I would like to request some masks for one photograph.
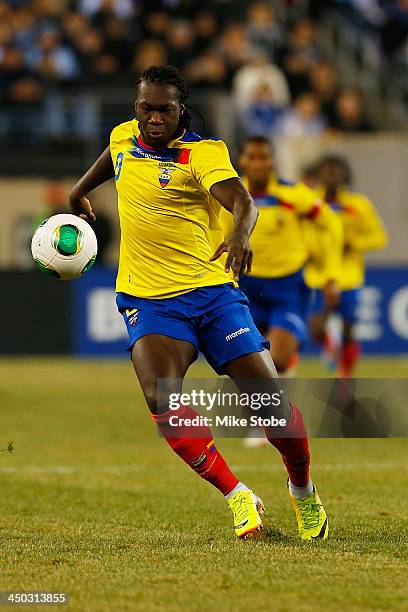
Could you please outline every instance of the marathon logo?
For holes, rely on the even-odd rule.
[[[240,329],[233,332],[225,337],[226,341],[229,341],[235,338],[240,335],[251,331],[249,327],[244,327],[246,328],[240,328]]]

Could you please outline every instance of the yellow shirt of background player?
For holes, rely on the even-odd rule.
[[[342,290],[348,290],[360,287],[364,284],[364,251],[374,249],[381,249],[386,245],[387,235],[384,227],[371,201],[364,195],[350,191],[346,187],[338,190],[336,202],[329,202],[330,207],[342,224],[344,248],[342,255],[336,280]],[[319,268],[319,262],[322,263],[317,255],[306,267],[306,283],[313,288],[317,288],[323,286],[323,277]],[[325,192],[321,189],[319,194],[323,197]],[[320,241],[317,235],[315,240]],[[313,228],[308,229],[313,233]]]
[[[231,163],[226,145],[220,140],[204,139],[191,132],[183,132],[180,137],[171,141],[165,149],[155,150],[145,144],[141,139],[137,119],[118,125],[111,133],[110,148],[115,174],[121,232],[119,267],[116,286],[117,291],[144,298],[164,298],[173,297],[202,286],[210,286],[232,282],[232,273],[224,273],[226,255],[213,262],[208,261],[224,239],[219,219],[221,206],[209,193],[211,186],[218,182],[238,176]]]
[[[251,246],[254,254],[251,275],[262,278],[275,278],[290,275],[302,268],[308,256],[308,250],[304,240],[300,222],[301,216],[319,214],[321,203],[315,192],[302,183],[293,184],[271,176],[265,194],[252,194],[259,213],[258,220],[250,239]],[[233,216],[224,209],[221,213],[221,221],[225,235],[230,235],[233,225]],[[248,189],[248,182],[244,176],[243,181]]]

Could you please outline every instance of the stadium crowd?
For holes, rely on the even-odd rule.
[[[331,21],[348,34],[353,60],[370,63],[385,72],[397,62],[408,63],[408,0],[297,0],[265,1],[221,0],[57,0],[0,0],[0,140],[24,139],[24,143],[71,138],[85,141],[102,133],[100,102],[107,90],[118,96],[119,88],[132,89],[138,76],[148,65],[170,63],[179,67],[192,85],[193,91],[232,92],[243,134],[298,135],[319,134],[328,129],[344,132],[366,132],[381,128],[381,118],[368,116],[364,92],[346,77],[323,42]]]

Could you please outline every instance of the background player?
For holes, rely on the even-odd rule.
[[[246,298],[232,283],[231,269],[236,280],[244,270],[250,271],[252,256],[248,240],[258,215],[253,201],[231,165],[224,142],[203,138],[189,131],[189,117],[185,104],[188,94],[187,85],[175,68],[169,66],[148,68],[139,80],[135,107],[137,119],[119,125],[112,132],[110,145],[72,190],[70,201],[74,212],[91,221],[94,217],[87,193],[115,175],[121,230],[121,246],[117,286],[117,302],[128,328],[132,361],[153,418],[171,447],[195,472],[218,488],[226,497],[233,513],[236,536],[244,537],[261,527],[262,502],[231,471],[215,446],[210,429],[205,427],[181,437],[169,428],[169,416],[191,417],[197,415],[189,406],[183,406],[177,412],[168,410],[168,394],[181,392],[181,382],[200,349],[216,371],[226,373],[234,379],[252,378],[272,387],[275,370],[269,352],[250,315]],[[279,438],[267,431],[268,439],[281,453],[289,474],[289,493],[297,518],[302,539],[327,538],[328,520],[309,476],[310,459],[307,436],[301,414],[296,407],[282,403],[282,413],[288,418]],[[234,231],[225,242],[218,219],[221,205],[234,214]],[[161,395],[157,384],[158,378],[168,381]],[[228,340],[236,329],[243,332]]]
[[[318,192],[342,222],[344,237],[344,247],[338,279],[342,295],[337,305],[325,303],[321,289],[323,280],[318,256],[310,261],[306,270],[306,280],[309,286],[316,288],[309,324],[312,337],[317,342],[324,345],[330,361],[334,358],[337,363],[340,376],[351,377],[360,353],[360,346],[354,335],[354,327],[361,288],[364,283],[364,251],[384,248],[387,242],[386,231],[371,201],[363,194],[352,192],[350,188],[352,178],[349,164],[345,158],[335,155],[326,155],[318,164],[317,179],[320,184]],[[340,348],[326,330],[328,318],[331,312],[339,313],[343,326]]]
[[[306,325],[305,320],[310,293],[303,279],[303,268],[308,256],[308,248],[304,238],[300,221],[305,217],[318,228],[321,243],[329,241],[331,249],[327,249],[322,266],[325,299],[328,304],[333,305],[338,301],[338,289],[334,278],[337,274],[341,244],[341,229],[335,217],[314,191],[302,183],[292,183],[277,177],[273,151],[270,142],[262,136],[247,138],[242,147],[239,159],[240,168],[243,174],[243,181],[253,198],[259,212],[257,224],[251,237],[251,244],[254,254],[254,261],[250,274],[244,274],[240,280],[240,287],[249,298],[251,313],[258,328],[270,341],[272,358],[279,373],[288,373],[306,336]],[[229,235],[233,228],[232,216],[224,210],[221,216],[225,234]]]

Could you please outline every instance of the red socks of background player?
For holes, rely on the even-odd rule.
[[[310,456],[307,432],[305,427],[303,418],[301,413],[297,406],[290,404],[292,412],[285,429],[283,433],[285,437],[275,438],[276,433],[265,430],[266,436],[270,443],[281,453],[283,462],[287,469],[291,483],[297,487],[306,487],[309,481],[309,476]]]
[[[159,415],[152,415],[153,419],[169,445],[199,476],[212,484],[226,496],[235,488],[239,481],[230,470],[225,461],[215,446],[211,431],[208,426],[201,425],[197,426],[173,427],[169,424],[169,417],[182,418],[191,418],[198,417],[197,413],[188,406],[183,406],[176,410],[171,410]]]
[[[151,415],[169,445],[197,474],[220,490],[225,496],[235,488],[239,481],[231,471],[216,447],[209,427],[204,425],[185,427],[172,427],[169,423],[169,417],[184,418],[193,418],[199,415],[187,405],[175,410],[170,410],[160,415]],[[269,442],[281,453],[283,461],[287,469],[291,483],[297,487],[305,487],[309,481],[309,473],[310,457],[308,439],[302,415],[296,406],[292,405],[292,412],[284,432],[285,437],[277,438],[270,436],[266,432]]]
[[[355,341],[345,341],[342,346],[339,361],[339,373],[342,378],[349,378],[352,376],[353,370],[360,355],[361,348],[359,343]]]

